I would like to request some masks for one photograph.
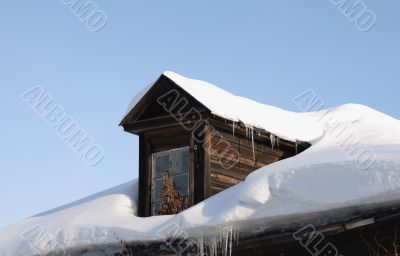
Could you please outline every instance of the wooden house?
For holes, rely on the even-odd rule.
[[[324,164],[312,166],[311,171],[301,172],[299,177],[294,175],[296,169],[290,166],[294,161],[308,166],[307,152],[292,161],[288,160],[265,172],[260,170],[243,185],[217,195],[216,194],[241,182],[256,169],[300,153],[311,146],[307,143],[295,140],[299,137],[309,141],[305,135],[291,132],[297,128],[308,133],[316,123],[301,123],[307,114],[298,119],[282,110],[274,112],[274,107],[261,104],[233,95],[205,82],[185,78],[165,72],[158,80],[134,99],[127,114],[121,123],[125,131],[138,135],[140,143],[139,158],[139,191],[136,213],[141,217],[177,213],[214,195],[209,201],[163,222],[158,226],[160,218],[132,219],[145,226],[151,223],[150,235],[136,231],[139,235],[128,241],[121,240],[96,246],[75,248],[69,255],[164,255],[241,255],[306,256],[311,255],[328,256],[351,255],[399,255],[400,243],[398,228],[400,221],[400,206],[398,198],[393,197],[393,185],[398,176],[388,175],[389,192],[377,201],[370,197],[366,199],[361,197],[361,183],[367,189],[371,183],[374,190],[383,184],[381,175],[366,175],[369,171],[363,170],[354,176],[353,165],[340,164],[332,166]],[[262,176],[274,173],[269,178],[281,184],[284,179],[278,176],[286,172],[290,177],[288,187],[263,183]],[[342,188],[343,176],[350,178],[337,200],[329,201],[337,190]],[[246,125],[251,123],[257,123],[266,130]],[[252,186],[260,181],[261,185],[254,192]],[[265,194],[269,196],[267,204],[262,198]],[[324,151],[329,156],[337,151]],[[207,221],[197,223],[196,217]],[[267,188],[270,193],[266,193],[260,187]],[[399,169],[388,169],[391,174]],[[278,121],[271,125],[268,119]],[[235,205],[229,208],[231,198]],[[388,168],[396,167],[385,163]],[[352,193],[353,185],[357,196]],[[303,190],[311,193],[301,194]],[[262,115],[263,109],[268,115]],[[379,182],[373,182],[378,176]],[[336,176],[341,179],[332,180]]]
[[[135,101],[130,111],[121,123],[125,131],[139,136],[139,197],[138,214],[142,217],[177,213],[243,181],[251,172],[264,166],[295,155],[308,148],[310,144],[300,141],[294,142],[286,140],[264,130],[248,126],[225,118],[214,113],[202,103],[164,74]],[[177,194],[178,205],[174,210],[160,211],[165,203],[165,178],[166,174]]]

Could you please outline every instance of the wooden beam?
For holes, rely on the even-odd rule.
[[[148,180],[149,180],[147,168],[147,156],[146,150],[147,152],[146,140],[143,135],[139,135],[139,156],[138,160],[139,164],[139,181],[138,202],[138,216],[141,217],[146,217],[148,216],[147,212],[147,208],[148,186]]]

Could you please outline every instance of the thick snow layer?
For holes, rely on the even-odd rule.
[[[279,108],[259,103],[252,100],[234,95],[214,85],[204,81],[187,78],[170,71],[162,73],[204,105],[216,115],[232,121],[238,122],[240,121],[248,125],[264,129],[284,139],[292,141],[311,141],[321,136],[320,132],[311,121],[309,117],[296,115],[295,113],[283,110]],[[134,97],[129,106],[128,113],[133,109],[140,100],[152,86],[148,86],[142,91]],[[260,118],[262,115],[266,116]]]
[[[146,241],[161,240],[160,232],[173,225],[192,236],[200,236],[217,227],[234,227],[239,233],[241,228],[233,223],[243,223],[262,222],[264,227],[272,226],[279,221],[292,222],[296,216],[377,203],[381,204],[400,199],[400,121],[362,105],[349,104],[328,110],[310,113],[293,113],[234,96],[205,82],[187,79],[167,71],[167,75],[217,114],[233,120],[240,120],[287,138],[310,141],[312,145],[309,149],[294,157],[269,165],[254,172],[243,182],[177,215],[146,218],[135,217],[137,200],[137,182],[133,181],[112,189],[58,209],[32,217],[0,230],[0,255],[29,255],[37,253],[42,254],[50,250],[49,244],[56,244],[58,248],[69,248],[89,245],[115,243],[121,240],[130,241]],[[221,100],[209,98],[218,94],[220,99],[227,99],[232,102],[227,108]],[[35,227],[40,227],[37,236],[28,236]]]

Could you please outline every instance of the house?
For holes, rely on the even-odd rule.
[[[302,113],[291,112],[234,95],[206,82],[187,78],[171,72],[165,72],[150,86],[146,88],[133,99],[121,123],[125,131],[139,135],[139,180],[134,180],[62,207],[42,213],[0,230],[0,255],[114,255],[250,255],[296,256],[381,255],[398,255],[400,240],[398,225],[400,221],[400,121],[364,105],[348,104],[321,111]]]
[[[251,172],[267,165],[298,154],[308,148],[311,144],[301,141],[289,141],[263,129],[246,125],[242,122],[228,119],[211,111],[207,106],[177,84],[173,79],[180,76],[171,72],[166,72],[160,76],[156,82],[146,90],[142,97],[137,98],[126,116],[121,123],[125,131],[139,136],[139,216],[144,217],[159,215],[165,187],[163,180],[163,175],[168,172],[174,188],[181,196],[179,210],[163,212],[165,214],[175,214],[243,181]]]

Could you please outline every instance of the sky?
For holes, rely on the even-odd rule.
[[[400,71],[400,15],[400,2],[396,0],[377,1],[362,0],[369,14],[373,13],[377,21],[367,32],[357,29],[357,22],[346,16],[335,3],[342,0],[263,0],[245,1],[211,0],[195,1],[179,0],[115,1],[93,0],[97,7],[99,17],[107,17],[107,23],[97,32],[91,30],[90,22],[80,19],[68,5],[71,0],[33,1],[4,1],[0,10],[0,113],[1,118],[0,137],[0,228],[25,218],[134,179],[138,176],[138,141],[136,136],[125,132],[118,126],[132,98],[145,87],[152,83],[166,69],[189,77],[205,80],[236,94],[292,111],[301,111],[292,99],[310,88],[330,107],[348,103],[364,104],[399,119]],[[39,88],[64,110],[104,151],[104,158],[96,165],[89,166],[58,134],[56,130],[20,96],[35,87]]]

